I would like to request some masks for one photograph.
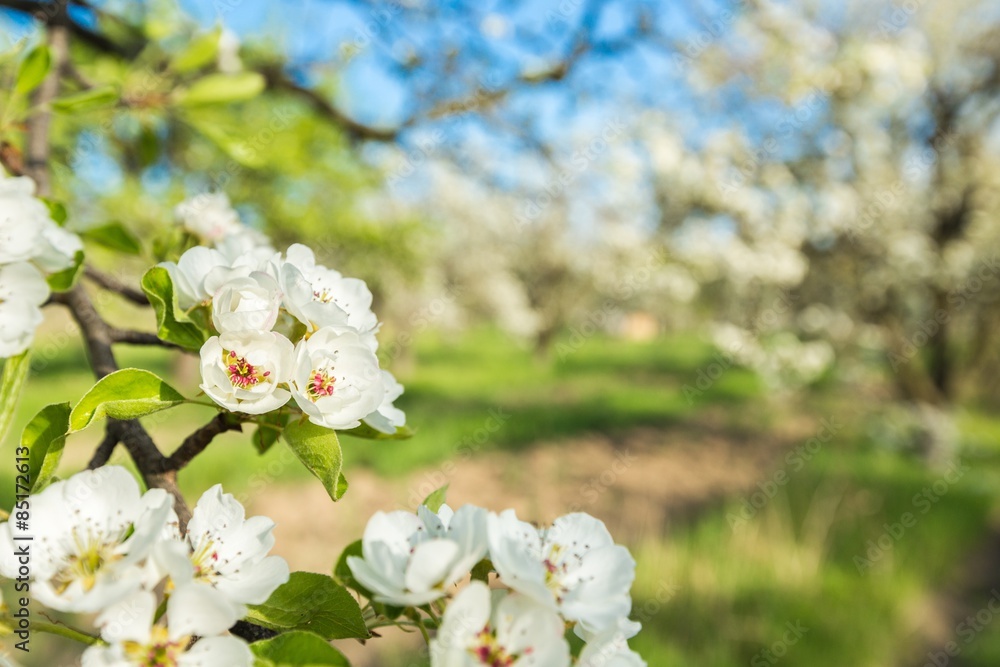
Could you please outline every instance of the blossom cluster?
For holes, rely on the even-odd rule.
[[[0,358],[12,357],[24,352],[32,343],[36,329],[42,321],[41,305],[49,298],[50,288],[46,276],[68,269],[75,264],[77,253],[82,250],[82,243],[79,237],[61,227],[53,220],[46,204],[35,196],[35,182],[28,177],[0,178],[0,283]]]
[[[352,429],[363,423],[388,435],[405,424],[405,415],[392,404],[404,391],[389,371],[381,370],[376,353],[379,322],[371,308],[373,297],[363,280],[348,277],[317,262],[312,249],[300,244],[291,245],[283,255],[273,248],[264,235],[243,225],[224,194],[209,194],[180,204],[177,214],[186,229],[213,247],[198,245],[184,252],[177,262],[161,263],[171,276],[178,305],[185,312],[205,308],[218,335],[212,336],[201,349],[201,388],[214,402],[231,411],[257,415],[277,410],[292,400],[313,423],[332,429]]]
[[[437,635],[430,645],[432,667],[471,667],[484,665],[569,666],[572,659],[565,632],[568,623],[586,644],[573,664],[583,667],[642,667],[646,663],[628,647],[627,640],[638,632],[640,625],[628,620],[636,564],[626,548],[615,544],[604,523],[588,514],[574,513],[559,518],[549,527],[541,529],[518,519],[513,509],[496,514],[468,504],[455,511],[443,504],[436,513],[422,505],[415,514],[404,511],[375,514],[366,526],[362,542],[362,557],[350,556],[346,562],[356,580],[369,591],[376,602],[405,607],[433,604],[446,597],[452,588],[483,563],[494,571],[505,588],[490,589],[479,577],[460,591],[446,608]]]
[[[120,466],[107,466],[73,475],[30,497],[31,525],[13,521],[0,524],[0,575],[13,579],[27,575],[34,599],[48,607],[65,612],[97,613],[96,622],[105,644],[90,646],[83,655],[84,667],[125,667],[133,665],[224,665],[237,667],[253,665],[252,653],[245,642],[226,633],[247,612],[246,605],[263,603],[291,575],[284,559],[268,554],[274,544],[272,520],[259,516],[246,518],[243,506],[217,484],[202,495],[183,534],[173,507],[173,497],[161,489],[151,489],[142,494],[132,474]],[[34,546],[30,568],[18,556],[19,539],[31,536]],[[165,591],[165,615],[157,616],[159,590]]]

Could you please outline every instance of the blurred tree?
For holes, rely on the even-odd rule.
[[[525,251],[545,252],[539,241],[573,235],[567,205],[549,209],[534,241],[523,223],[536,214],[525,208],[566,169],[576,147],[560,149],[549,118],[531,101],[558,89],[562,108],[610,89],[613,81],[588,72],[657,39],[649,4],[638,1],[560,3],[545,9],[525,1],[500,5],[338,1],[323,3],[322,12],[351,11],[359,27],[328,45],[321,29],[275,41],[273,30],[243,44],[226,28],[203,29],[171,1],[119,2],[0,0],[0,6],[20,20],[9,41],[22,46],[34,43],[37,25],[60,26],[68,38],[50,50],[62,87],[53,118],[54,187],[80,213],[76,225],[121,219],[148,239],[170,214],[169,206],[196,192],[226,191],[250,225],[266,226],[277,239],[303,238],[346,271],[366,279],[377,296],[416,293],[442,234],[475,236],[473,243],[513,241]],[[435,132],[424,156],[458,165],[463,172],[509,194],[509,216],[498,236],[469,219],[472,206],[457,216],[472,228],[428,234],[427,221],[445,215],[384,202],[384,154],[409,156],[427,130]],[[569,318],[562,301],[588,289],[586,281],[571,281],[560,249],[544,269],[541,256],[520,258],[513,274],[506,259],[492,270],[520,280],[535,312],[514,327],[550,339]],[[5,110],[0,135],[7,170],[32,173],[30,150],[19,131],[29,102],[13,93],[0,99]],[[402,96],[377,122],[360,120],[356,100],[344,99],[343,79],[362,67],[377,67],[382,76],[372,88],[376,102]],[[27,49],[6,54],[8,81]],[[225,23],[233,6],[219,2],[209,12]],[[382,310],[403,315],[406,303]],[[371,144],[400,148],[371,152]],[[509,170],[514,157],[526,168]],[[480,135],[492,135],[486,148]]]
[[[730,117],[741,116],[740,126],[713,133],[699,148],[686,144],[670,118],[658,113],[647,118],[646,134],[663,228],[705,277],[716,276],[732,314],[734,304],[754,306],[755,318],[774,305],[767,291],[787,290],[794,305],[772,321],[770,329],[827,338],[843,352],[874,344],[882,351],[901,398],[914,404],[925,425],[926,447],[934,455],[948,455],[953,444],[947,416],[961,389],[976,379],[995,387],[1000,351],[992,334],[1000,318],[998,297],[1000,230],[996,217],[1000,154],[997,149],[1000,73],[1000,26],[995,4],[969,0],[955,3],[916,4],[858,3],[836,8],[823,4],[753,3],[734,20],[734,39],[711,44],[696,58],[684,61],[685,75],[707,105],[726,104]]]

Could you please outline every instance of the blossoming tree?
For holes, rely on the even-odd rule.
[[[202,194],[177,206],[177,224],[155,239],[155,257],[136,286],[102,272],[87,260],[93,247],[141,255],[145,244],[124,224],[77,228],[74,209],[52,197],[51,113],[102,102],[104,92],[92,90],[61,97],[60,85],[73,71],[67,55],[68,24],[57,18],[49,22],[49,42],[22,55],[9,109],[24,116],[24,146],[6,145],[0,200],[0,357],[5,358],[0,386],[0,437],[6,436],[16,401],[28,378],[32,345],[45,308],[65,308],[77,323],[96,381],[76,402],[49,404],[28,422],[15,449],[18,496],[0,526],[0,575],[15,582],[16,595],[0,612],[0,627],[14,635],[16,648],[26,648],[33,631],[80,641],[83,665],[145,667],[347,665],[330,640],[374,638],[381,627],[400,626],[425,637],[432,665],[644,666],[626,642],[640,627],[628,620],[635,563],[598,519],[571,513],[543,529],[519,520],[510,510],[498,513],[467,505],[451,510],[439,489],[414,512],[376,513],[357,542],[330,558],[332,574],[291,572],[285,560],[272,554],[274,521],[262,516],[247,517],[243,506],[218,484],[206,490],[191,507],[178,489],[177,476],[222,432],[252,428],[257,451],[286,445],[324,487],[333,503],[348,491],[340,436],[407,439],[406,416],[393,404],[404,389],[378,362],[378,320],[367,284],[321,264],[308,246],[296,243],[279,252],[268,237],[244,224],[223,193]],[[126,344],[164,347],[200,359],[200,396],[186,396],[146,368],[119,368],[115,348]],[[173,443],[156,443],[139,419],[186,404],[197,404],[214,413],[204,426]],[[155,312],[156,332],[140,331],[110,320],[95,307],[93,289],[113,293]],[[105,435],[86,469],[61,480],[55,476],[65,446],[80,431],[104,427]],[[91,628],[38,620],[20,612],[34,604],[62,612],[87,614]],[[244,95],[237,80],[217,78],[202,94]],[[121,443],[142,477],[108,462]]]
[[[661,222],[674,246],[718,297],[719,312],[732,321],[769,319],[761,331],[726,332],[726,348],[750,352],[771,333],[825,343],[845,360],[876,350],[901,399],[918,408],[932,455],[949,454],[951,430],[941,426],[963,388],[991,385],[996,375],[996,254],[1000,244],[995,221],[995,186],[1000,168],[995,147],[999,61],[995,7],[973,0],[948,4],[872,3],[849,7],[835,19],[817,6],[754,2],[725,22],[733,37],[706,44],[697,53],[677,56],[679,71],[703,104],[715,104],[723,94],[736,103],[744,123],[705,134],[695,148],[671,118],[652,112],[643,123]],[[792,354],[799,359],[818,361],[817,347]]]

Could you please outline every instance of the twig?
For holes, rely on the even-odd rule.
[[[154,334],[148,332],[110,328],[110,336],[113,342],[135,345],[152,346],[157,346],[180,351],[189,352],[187,349],[173,343],[160,339]]]
[[[87,467],[92,470],[104,465],[109,461],[112,454],[119,441],[118,435],[109,423],[109,425],[106,430],[106,435],[96,450]]]
[[[179,448],[166,460],[167,468],[171,470],[179,470],[188,464],[192,459],[203,451],[218,434],[233,430],[242,431],[242,426],[238,418],[227,412],[221,412],[204,426],[186,438]]]
[[[98,638],[87,634],[65,625],[54,622],[51,623],[37,620],[33,620],[31,625],[33,629],[50,634],[74,640],[89,645],[99,644],[104,643]]]
[[[50,174],[48,164],[50,152],[50,127],[52,114],[50,103],[58,96],[61,76],[68,56],[69,42],[68,32],[65,26],[52,23],[49,27],[48,38],[52,61],[51,70],[32,96],[32,105],[37,110],[27,119],[27,132],[25,173],[35,181],[39,196],[47,196],[51,194]],[[54,4],[58,13],[64,11],[64,2]]]
[[[319,114],[336,124],[354,139],[366,139],[380,141],[390,141],[396,139],[403,128],[381,128],[369,126],[352,119],[334,105],[323,95],[315,90],[302,86],[288,78],[278,66],[262,67],[259,72],[265,77],[268,88],[290,92],[307,100]]]
[[[84,270],[85,277],[106,290],[116,293],[135,304],[149,306],[149,300],[143,292],[135,289],[123,283],[116,278],[101,272],[87,265]]]
[[[183,529],[190,517],[190,512],[176,483],[176,469],[169,469],[166,458],[158,449],[150,436],[138,420],[119,421],[109,420],[108,430],[126,447],[148,486],[166,489],[175,499],[174,507]],[[89,361],[95,375],[99,379],[117,370],[118,366],[112,348],[113,341],[112,329],[99,315],[82,286],[78,284],[68,291],[54,294],[52,300],[67,307],[80,328],[87,349]]]

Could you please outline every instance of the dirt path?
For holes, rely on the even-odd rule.
[[[249,513],[264,513],[276,520],[277,553],[287,558],[293,570],[328,572],[343,547],[360,536],[368,518],[377,510],[412,509],[427,493],[449,482],[448,500],[455,507],[468,502],[496,511],[511,506],[526,520],[546,522],[571,510],[585,511],[605,520],[620,542],[630,543],[667,534],[672,523],[689,520],[702,509],[751,487],[769,471],[775,458],[809,436],[814,425],[807,421],[785,425],[780,433],[752,437],[736,435],[711,424],[701,423],[666,431],[639,428],[618,436],[595,435],[539,445],[521,453],[493,452],[464,459],[460,457],[433,468],[420,470],[401,480],[385,480],[366,470],[349,471],[350,492],[334,507],[319,484],[271,487],[255,498]],[[342,647],[357,667],[392,664],[382,650],[363,649],[354,642]],[[377,642],[387,649],[400,648],[400,642],[389,638]],[[404,645],[419,646],[412,637],[404,639]]]

